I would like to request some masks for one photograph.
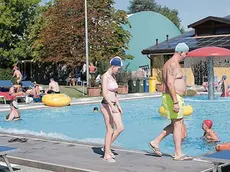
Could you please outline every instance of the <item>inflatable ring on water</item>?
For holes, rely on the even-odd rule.
[[[216,146],[216,151],[229,150],[230,150],[230,142],[227,143],[219,144]]]
[[[192,114],[193,113],[193,109],[192,106],[188,105],[184,107],[184,116],[188,116]],[[158,111],[162,116],[166,116],[167,117],[166,111],[164,107],[162,105],[158,110]]]
[[[49,95],[45,95],[42,97],[42,101],[45,105],[55,107],[67,106],[70,105],[71,100],[70,97],[64,94],[47,94]]]

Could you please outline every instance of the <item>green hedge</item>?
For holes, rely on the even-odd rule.
[[[1,69],[0,67],[0,80],[11,80],[14,84],[16,80],[16,77],[13,78],[12,75],[13,75],[13,71],[10,69]]]
[[[187,90],[187,91],[186,95],[189,96],[193,96],[197,95],[197,92],[194,90]]]

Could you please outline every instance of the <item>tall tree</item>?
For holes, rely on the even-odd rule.
[[[131,0],[130,2],[130,6],[128,8],[128,13],[135,13],[143,11],[153,11],[159,13],[163,15],[173,22],[181,31],[182,32],[184,32],[184,30],[180,23],[181,21],[179,17],[179,15],[178,10],[174,9],[169,9],[168,7],[159,5],[155,0]]]
[[[18,60],[27,58],[28,54],[28,41],[27,43],[28,28],[29,24],[33,18],[35,14],[36,9],[39,5],[40,0],[0,0],[0,60],[0,67],[8,67],[17,62]]]
[[[61,61],[73,64],[76,62],[85,60],[85,29],[84,0],[56,0],[52,7],[51,6],[45,14],[45,25],[41,32],[40,37],[44,46],[42,50],[44,52],[42,59],[49,61]],[[88,0],[88,19],[89,41],[89,55],[90,61],[94,61],[107,59],[114,55],[120,55],[126,58],[131,56],[126,56],[124,49],[128,49],[128,42],[130,38],[130,33],[122,29],[121,25],[128,23],[127,18],[127,14],[123,11],[115,11],[112,0]]]

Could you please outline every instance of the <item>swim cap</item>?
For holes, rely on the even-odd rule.
[[[113,57],[110,61],[110,65],[115,66],[119,66],[119,67],[123,66],[123,65],[122,61],[120,57],[116,56],[117,57]]]
[[[189,48],[187,44],[183,43],[179,43],[175,48],[175,52],[184,52],[189,51]]]
[[[227,76],[225,75],[223,75],[222,78],[222,80],[226,80]]]
[[[204,120],[204,124],[210,129],[211,128],[213,124],[212,120]]]
[[[12,104],[14,108],[18,109],[19,107],[17,102],[15,101],[13,101]]]

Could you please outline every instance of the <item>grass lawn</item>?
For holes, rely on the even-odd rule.
[[[72,98],[86,97],[87,95],[87,89],[88,88],[84,87],[84,97],[83,94],[83,87],[81,86],[59,86],[60,88],[60,92],[63,93],[64,93]],[[43,85],[46,90],[48,87],[48,85]]]

